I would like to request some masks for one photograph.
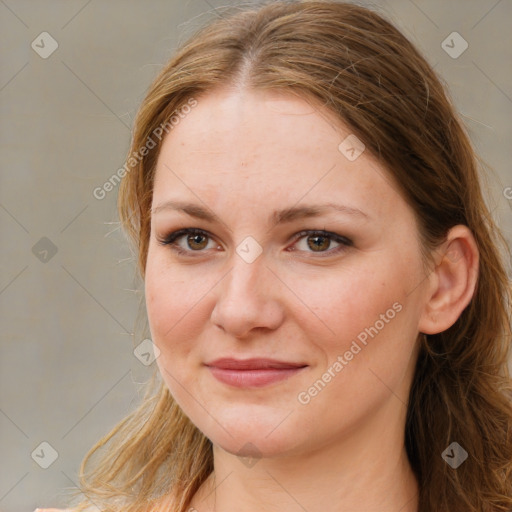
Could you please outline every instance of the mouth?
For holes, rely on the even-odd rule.
[[[262,358],[241,360],[229,358],[224,358],[205,364],[211,373],[218,381],[231,386],[241,388],[262,387],[285,380],[305,369],[308,365],[301,363],[288,362]]]

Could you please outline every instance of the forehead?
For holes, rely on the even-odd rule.
[[[382,214],[396,203],[398,193],[387,171],[366,150],[354,160],[347,158],[346,148],[354,141],[352,131],[331,113],[314,102],[291,94],[273,92],[218,90],[197,98],[197,104],[164,139],[158,159],[154,186],[153,203],[185,195],[190,199],[207,199],[212,206],[228,196],[232,203],[243,202],[271,206],[280,202],[295,203],[303,198],[309,202],[330,199],[345,199],[355,207],[364,206],[378,216]]]
[[[334,128],[332,121],[327,121],[328,111],[294,95],[284,93],[257,91],[235,91],[223,89],[206,94],[197,100],[197,106],[188,114],[182,118],[180,122],[164,140],[161,154],[169,156],[168,152],[178,152],[177,159],[193,160],[208,154],[210,165],[219,160],[242,160],[244,164],[271,156],[280,160],[298,160],[303,156],[326,151],[332,145],[336,151],[339,127]],[[304,144],[305,138],[309,144]]]

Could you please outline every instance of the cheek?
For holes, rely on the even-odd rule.
[[[313,386],[317,378],[328,384],[330,391],[317,401],[317,406],[329,399],[341,400],[347,408],[354,407],[354,414],[358,406],[371,396],[378,400],[387,393],[387,387],[383,385],[379,378],[393,389],[397,388],[408,368],[417,333],[417,314],[415,306],[407,295],[407,284],[402,271],[403,267],[392,264],[390,258],[390,264],[378,266],[377,262],[355,272],[343,271],[313,279],[297,281],[295,291],[309,307],[310,313],[295,316],[301,324],[301,330],[307,334],[308,342],[316,346],[316,354],[322,354],[317,360],[317,365],[309,382]],[[340,399],[341,392],[345,393],[344,398]]]
[[[150,250],[146,267],[145,288],[146,306],[149,324],[153,341],[160,350],[162,359],[167,365],[173,363],[172,354],[178,354],[183,357],[190,353],[195,346],[209,319],[208,309],[212,307],[208,297],[219,278],[216,274],[208,272],[202,272],[200,276],[193,272],[188,268],[182,269],[177,265],[170,265],[164,254],[152,254]]]
[[[400,297],[400,287],[392,281],[393,277],[388,272],[380,273],[375,270],[365,269],[364,271],[350,272],[351,271],[326,272],[309,279],[294,280],[294,292],[304,305],[298,304],[297,308],[305,310],[298,318],[302,318],[307,324],[306,330],[312,332],[317,331],[319,337],[311,337],[312,341],[327,352],[341,349],[367,327],[372,325],[379,320],[381,314],[385,314]],[[390,316],[395,312],[391,311]]]
[[[172,338],[176,330],[181,329],[187,322],[188,315],[193,315],[194,287],[187,283],[174,268],[168,266],[159,255],[152,255],[150,250],[146,267],[145,288],[146,306],[149,323],[154,342],[161,350],[165,348],[163,343],[166,338]]]
[[[302,329],[308,332],[308,341],[315,345],[318,353],[323,354],[312,374],[303,385],[297,398],[300,405],[299,410],[313,416],[321,415],[329,425],[342,424],[345,418],[360,419],[372,411],[393,394],[405,403],[407,399],[407,381],[404,377],[411,368],[411,357],[416,340],[415,307],[407,301],[405,287],[398,271],[389,270],[385,272],[370,271],[341,275],[307,283],[303,281],[297,293],[309,298],[309,305],[322,322],[312,315],[302,321]],[[316,327],[319,336],[314,336]],[[335,402],[337,407],[328,407]]]

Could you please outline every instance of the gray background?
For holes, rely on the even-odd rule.
[[[37,506],[64,506],[63,489],[75,485],[79,463],[88,449],[133,408],[156,363],[146,366],[134,356],[133,350],[145,337],[133,332],[141,295],[135,276],[135,264],[117,224],[115,208],[117,188],[100,201],[91,194],[122,166],[128,147],[133,116],[151,80],[177,47],[191,32],[214,16],[212,9],[226,3],[201,0],[154,0],[147,2],[128,0],[0,0],[2,57],[0,82],[2,161],[0,197],[1,260],[0,265],[1,356],[0,365],[0,510],[4,512],[31,511]],[[512,201],[503,192],[512,185],[511,154],[512,111],[511,36],[512,3],[508,0],[389,0],[373,3],[414,41],[446,82],[478,152],[494,171],[488,176],[489,203],[509,242],[512,238]],[[467,50],[456,59],[447,54],[440,44],[455,30],[470,44]],[[30,45],[45,30],[59,43],[56,51],[44,60]],[[50,443],[59,456],[46,470],[39,466],[52,455],[42,442]]]

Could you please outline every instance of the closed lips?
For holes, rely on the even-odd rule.
[[[295,369],[307,366],[306,364],[300,363],[286,362],[268,359],[263,359],[259,358],[255,359],[240,360],[228,358],[216,360],[210,363],[206,363],[206,366],[216,367],[217,368],[231,370],[255,370],[278,369]]]

